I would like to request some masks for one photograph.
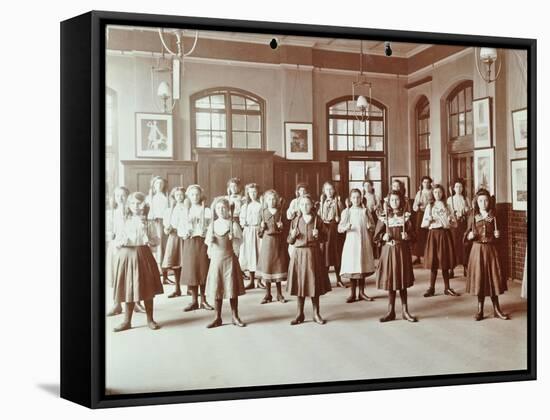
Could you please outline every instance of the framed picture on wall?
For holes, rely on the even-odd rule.
[[[313,160],[313,136],[312,123],[300,122],[285,122],[285,155],[288,160]]]
[[[494,159],[494,148],[488,148],[486,149],[480,149],[474,150],[474,191],[477,191],[481,188],[487,189],[493,196],[495,193],[495,182]]]
[[[514,146],[516,150],[524,149],[528,147],[528,136],[527,113],[527,108],[512,111],[512,121],[514,142]]]
[[[410,187],[409,178],[408,176],[404,176],[399,175],[395,176],[391,176],[391,183],[393,183],[395,181],[399,181],[404,185],[405,191],[406,196],[410,198],[410,193],[409,195]]]
[[[173,158],[173,136],[172,115],[168,114],[154,113],[145,113],[137,112],[135,115],[136,129],[135,127],[136,137],[136,156],[139,158]]]
[[[492,130],[491,126],[492,116],[492,97],[486,97],[484,98],[480,98],[473,101],[473,124],[474,144],[474,148],[487,148],[492,146]]]
[[[511,159],[511,181],[512,203],[512,209],[518,211],[526,211],[528,202],[528,172],[527,159]]]

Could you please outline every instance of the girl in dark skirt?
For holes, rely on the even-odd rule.
[[[169,201],[167,191],[167,180],[160,176],[154,176],[151,181],[149,193],[146,199],[146,201],[149,207],[148,219],[153,225],[157,231],[157,235],[160,239],[159,244],[152,249],[153,254],[157,262],[159,267],[161,267],[163,261],[165,249],[167,241],[167,236],[164,231],[163,220],[165,212],[169,207]],[[167,270],[162,269],[163,283],[166,284],[172,284],[171,280],[169,280]]]
[[[129,217],[125,220],[123,228],[118,231],[114,240],[115,245],[118,249],[113,258],[114,302],[125,304],[125,318],[123,323],[114,328],[114,333],[130,329],[135,303],[144,300],[148,327],[153,330],[159,329],[158,325],[153,318],[153,300],[155,295],[164,293],[157,264],[150,248],[159,245],[159,239],[155,226],[147,220],[147,213],[148,207],[145,202],[145,195],[137,191],[129,196],[128,201]]]
[[[431,270],[430,285],[423,297],[430,297],[435,295],[435,283],[437,275],[437,270],[441,269],[444,281],[444,291],[445,295],[456,296],[460,295],[450,287],[449,270],[456,265],[456,261],[452,237],[450,228],[456,226],[456,220],[452,212],[447,205],[445,201],[445,189],[439,183],[433,187],[433,196],[425,211],[421,227],[429,230],[426,243],[424,267]]]
[[[410,213],[404,211],[404,198],[400,191],[392,191],[387,199],[388,207],[386,214],[380,217],[377,223],[374,240],[382,245],[380,259],[376,274],[377,289],[387,290],[389,294],[389,305],[388,312],[384,317],[380,318],[380,322],[387,322],[395,319],[395,308],[396,292],[399,291],[402,309],[402,318],[410,322],[416,322],[417,318],[411,315],[408,310],[407,289],[414,284],[414,277],[411,253],[409,244],[414,239],[414,229],[410,217]]]
[[[320,243],[326,241],[326,230],[321,220],[313,213],[314,203],[310,195],[304,195],[299,202],[299,215],[291,223],[288,239],[288,243],[294,246],[289,265],[287,290],[292,295],[297,297],[297,317],[291,322],[291,326],[303,323],[305,318],[304,313],[305,297],[311,297],[314,313],[313,320],[320,325],[325,324],[325,320],[320,316],[320,296],[330,291],[331,287],[323,256],[320,249]]]
[[[432,180],[429,176],[424,176],[421,181],[421,185],[419,190],[416,195],[413,205],[413,210],[415,214],[414,220],[415,224],[415,235],[416,241],[413,253],[416,257],[413,263],[419,263],[421,257],[424,257],[427,235],[428,234],[427,229],[421,227],[426,207],[430,201],[432,196]]]
[[[340,270],[342,254],[342,247],[343,241],[337,228],[342,210],[342,204],[339,196],[337,196],[334,186],[329,182],[325,182],[323,186],[323,190],[320,196],[319,209],[319,214],[325,226],[327,233],[327,240],[321,244],[321,250],[325,259],[325,265],[328,271],[331,266],[334,266],[337,281],[336,282],[337,286],[345,287],[340,276]]]
[[[170,298],[181,296],[181,288],[180,284],[181,270],[181,257],[184,241],[177,233],[177,229],[186,212],[185,195],[185,189],[182,187],[174,187],[170,194],[170,208],[166,210],[163,222],[164,228],[164,232],[168,237],[161,267],[164,271],[169,270],[173,270],[175,277],[175,291],[167,296]]]
[[[264,192],[264,206],[261,216],[260,229],[258,233],[259,237],[262,238],[258,263],[257,276],[266,282],[266,293],[261,303],[264,304],[272,302],[271,283],[275,281],[277,292],[277,301],[283,303],[287,302],[282,294],[282,287],[281,282],[287,278],[288,266],[289,261],[286,246],[283,235],[282,210],[283,206],[276,191],[272,189]]]
[[[222,319],[221,315],[223,299],[229,299],[232,312],[232,324],[241,327],[247,326],[239,319],[238,308],[238,296],[245,294],[243,276],[237,256],[237,253],[242,241],[242,234],[238,223],[232,220],[230,210],[230,203],[224,196],[215,200],[212,206],[215,212],[215,221],[209,226],[205,241],[208,247],[208,254],[211,260],[208,272],[207,283],[207,293],[210,299],[214,299],[215,303],[216,318],[206,328],[214,328],[222,325]]]
[[[182,266],[186,268],[181,273],[181,282],[186,285],[191,292],[192,297],[192,301],[188,306],[184,308],[185,312],[199,309],[214,310],[207,301],[205,296],[206,284],[206,280],[209,264],[206,245],[204,239],[206,232],[212,218],[210,209],[204,206],[203,189],[198,185],[195,184],[188,187],[186,191],[186,195],[189,202],[189,206],[184,213],[178,227],[178,234],[184,241],[181,260]],[[199,292],[201,297],[200,306],[198,302]]]
[[[474,213],[470,216],[464,240],[473,242],[468,262],[466,292],[478,296],[478,310],[474,318],[478,321],[484,319],[484,302],[486,296],[490,296],[493,304],[494,316],[500,319],[508,320],[509,316],[503,313],[500,308],[498,295],[503,294],[507,289],[506,279],[502,276],[497,252],[494,242],[499,238],[500,234],[497,228],[497,223],[491,203],[490,193],[486,189],[481,189],[477,192],[474,202]]]
[[[463,266],[464,277],[466,275],[469,247],[470,243],[464,244],[464,237],[467,226],[468,217],[470,210],[470,205],[465,197],[464,180],[457,178],[451,190],[451,195],[447,200],[448,206],[455,216],[457,223],[456,227],[451,228],[451,232],[453,239],[454,248],[456,257],[456,264]],[[454,278],[454,266],[450,272],[450,278]]]

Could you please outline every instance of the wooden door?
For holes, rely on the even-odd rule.
[[[473,190],[474,186],[473,165],[473,152],[465,152],[463,153],[457,153],[451,155],[451,182],[458,178],[462,178],[465,182],[466,192],[466,198],[471,199],[475,193]]]

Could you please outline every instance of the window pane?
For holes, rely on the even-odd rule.
[[[341,180],[340,167],[340,162],[338,161],[331,161],[331,172],[332,174],[331,179],[334,181],[339,181]]]
[[[450,123],[451,127],[450,128],[451,138],[453,138],[457,137],[458,133],[458,116],[456,115],[452,115],[450,119]]]
[[[223,95],[212,95],[211,98],[211,105],[213,109],[224,109],[225,107],[225,96]]]
[[[366,137],[364,136],[353,136],[354,142],[354,150],[357,151],[365,151],[366,149]]]
[[[246,115],[240,114],[233,114],[232,117],[232,128],[233,130],[246,131]]]
[[[468,134],[468,135],[473,133],[473,122],[472,117],[473,119],[472,112],[473,111],[468,111],[466,114],[466,134]]]
[[[345,101],[332,105],[334,106],[329,107],[329,114],[336,115],[346,115],[347,113],[346,103]]]
[[[245,98],[241,96],[235,95],[231,95],[231,97],[232,109],[241,110],[245,110]]]
[[[374,180],[381,180],[381,162],[371,161],[367,161],[369,162],[365,162],[365,179]]]
[[[472,87],[467,87],[465,93],[465,103],[467,111],[472,109]]]
[[[458,95],[458,101],[459,111],[464,111],[465,109],[464,92],[465,91],[460,91]]]
[[[365,162],[361,161],[349,161],[349,179],[352,180],[357,180],[362,181],[366,179],[365,176]]]
[[[247,147],[246,138],[246,133],[244,132],[235,132],[235,130],[232,134],[233,147],[236,148],[245,148]]]
[[[213,131],[212,134],[212,147],[215,148],[225,148],[226,146],[226,132],[224,131]]]
[[[212,130],[225,130],[226,128],[226,115],[224,112],[223,114],[213,113],[212,115],[211,113],[212,123]]]
[[[371,136],[368,139],[368,145],[367,150],[370,151],[383,151],[383,137],[379,137]]]
[[[451,103],[451,113],[457,113],[458,111],[458,100],[456,95],[452,100]]]
[[[258,102],[252,100],[247,98],[246,100],[246,104],[247,110],[260,111],[260,106]]]
[[[196,100],[195,105],[196,108],[203,108],[210,109],[210,98],[211,97],[207,96]]]
[[[336,127],[335,125],[336,130],[335,134],[346,134],[348,133],[347,128],[348,125],[347,120],[336,120]]]
[[[418,146],[420,151],[429,149],[429,136],[428,134],[424,134],[419,136],[419,146]]]
[[[463,113],[461,113],[458,115],[459,119],[459,136],[464,136],[465,134],[465,114]]]
[[[377,135],[382,136],[384,133],[383,125],[383,121],[370,121],[370,127],[371,135]]]
[[[248,136],[248,148],[251,149],[260,149],[261,147],[261,137],[260,133],[250,133],[249,131]]]
[[[250,131],[260,131],[261,129],[261,117],[258,115],[248,115],[247,118],[247,130]]]
[[[197,137],[196,135],[197,141],[197,147],[202,147],[209,148],[211,139],[209,131],[198,131],[197,129]]]
[[[210,113],[206,112],[197,112],[196,115],[196,128],[200,130],[210,130]]]
[[[353,133],[356,135],[360,134],[362,135],[366,134],[366,122],[363,122],[356,120],[353,123]]]
[[[349,184],[349,189],[350,191],[355,188],[359,190],[360,191],[362,191],[363,185],[363,181],[350,181]]]

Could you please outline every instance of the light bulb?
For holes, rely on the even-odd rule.
[[[170,88],[169,84],[165,81],[161,81],[158,86],[157,91],[158,98],[165,99],[170,97]]]

